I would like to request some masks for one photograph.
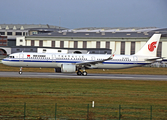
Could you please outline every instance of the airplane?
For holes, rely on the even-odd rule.
[[[55,72],[70,73],[77,73],[77,75],[81,75],[86,76],[87,74],[86,69],[120,69],[136,67],[141,66],[155,62],[160,57],[156,57],[157,50],[161,34],[154,34],[147,42],[136,54],[132,55],[120,55],[110,54],[112,55],[104,54],[76,54],[56,53],[43,53],[23,52],[10,54],[8,57],[3,59],[2,62],[5,65],[17,67],[21,67],[19,73],[21,76],[22,72],[22,67],[29,67],[50,68],[55,68]]]

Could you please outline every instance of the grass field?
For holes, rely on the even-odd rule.
[[[11,114],[15,116],[23,114],[24,103],[28,104],[27,105],[27,116],[54,116],[54,109],[55,103],[57,103],[57,116],[68,116],[68,118],[75,119],[79,117],[82,118],[86,118],[87,110],[87,105],[92,103],[90,101],[95,101],[95,109],[90,108],[91,114],[89,115],[95,118],[101,118],[105,119],[109,118],[118,119],[118,106],[121,105],[122,107],[122,113],[121,117],[125,119],[146,117],[150,117],[150,106],[153,105],[153,118],[158,119],[167,119],[167,81],[146,81],[112,80],[98,80],[88,79],[84,80],[74,79],[59,79],[37,78],[4,78],[0,77],[0,116],[9,115]],[[136,109],[131,109],[136,106],[139,107]],[[22,110],[22,113],[19,112]]]
[[[120,80],[107,80],[103,79],[99,80],[93,79],[63,79],[55,78],[57,79],[45,78],[6,78],[0,77],[0,119],[6,117],[10,117],[14,118],[17,116],[23,117],[26,112],[26,119],[41,119],[41,116],[45,116],[44,118],[54,118],[55,114],[59,118],[64,117],[70,119],[87,119],[88,115],[90,119],[117,119],[121,116],[121,119],[138,119],[150,119],[150,118],[163,120],[167,119],[167,81],[140,81]],[[160,68],[140,67],[135,68],[116,70],[87,70],[88,74],[91,73],[130,74],[150,74],[167,75],[167,68]],[[23,72],[54,72],[54,68],[23,68]],[[0,71],[19,71],[19,67],[10,67],[0,64]],[[95,108],[91,108],[91,102],[95,100]],[[57,110],[57,113],[54,112]]]

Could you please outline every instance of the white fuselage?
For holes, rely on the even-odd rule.
[[[2,63],[9,66],[22,67],[33,67],[50,68],[54,68],[61,67],[62,64],[71,64],[76,65],[80,63],[96,61],[101,61],[101,60],[109,58],[111,55],[103,54],[104,55],[98,54],[74,54],[50,53],[13,53],[15,54],[11,54],[9,57],[2,60]],[[89,69],[119,69],[135,67],[140,66],[151,63],[151,62],[144,60],[149,57],[144,56],[126,55],[115,55],[112,60],[108,60],[101,63],[95,64],[88,67],[86,68]]]

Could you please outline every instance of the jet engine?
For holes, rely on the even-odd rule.
[[[55,72],[60,73],[61,72],[65,72],[74,73],[76,70],[76,65],[68,64],[63,64],[62,63],[61,68],[55,68]]]

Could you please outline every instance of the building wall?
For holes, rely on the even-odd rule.
[[[60,47],[60,41],[56,41],[55,45],[56,43],[56,47]]]
[[[137,53],[141,48],[141,42],[136,41],[135,44],[135,53]]]
[[[69,48],[74,48],[74,41],[69,41]]]
[[[125,53],[126,55],[130,55],[131,47],[131,42],[125,42]]]
[[[100,48],[105,48],[106,46],[106,41],[109,41],[110,43],[110,50],[111,48],[113,53],[114,52],[116,51],[115,55],[116,54],[120,54],[121,50],[121,41],[125,41],[125,53],[126,55],[130,55],[131,53],[131,43],[132,41],[135,42],[135,53],[139,51],[147,41],[150,38],[128,38],[124,39],[120,38],[109,39],[103,38],[98,39],[92,38],[79,38],[75,39],[67,38],[43,38],[45,37],[37,38],[38,37],[33,38],[29,37],[25,38],[25,41],[21,42],[20,43],[19,39],[24,39],[24,35],[23,37],[18,37],[17,40],[17,46],[21,46],[19,45],[26,46],[31,46],[31,40],[34,40],[34,46],[39,46],[39,40],[43,40],[43,47],[51,47],[52,41],[55,41],[55,47],[60,47],[60,42],[63,41],[64,41],[64,48],[74,48],[74,41],[78,41],[77,44],[78,42],[77,48],[83,48],[83,41],[86,41],[87,43],[86,48],[96,48],[97,41],[100,41]],[[167,39],[165,38],[161,38],[162,44],[162,55],[163,57],[167,57]]]
[[[25,36],[20,36],[22,37],[16,37],[16,46],[27,46],[26,43],[28,42],[25,40]]]
[[[121,42],[115,42],[115,54],[120,54],[121,48]]]
[[[167,57],[167,42],[162,42],[162,57]]]
[[[83,48],[83,41],[78,41],[78,48]]]

